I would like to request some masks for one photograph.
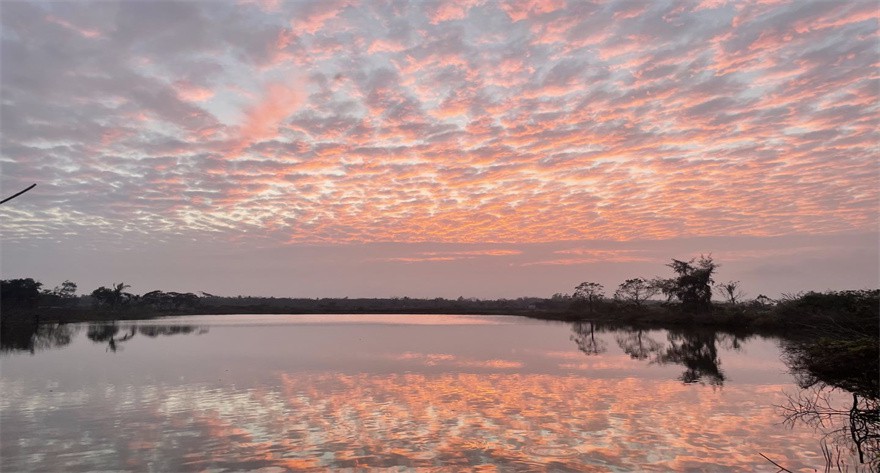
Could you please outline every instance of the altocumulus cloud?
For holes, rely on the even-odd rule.
[[[860,234],[877,231],[878,13],[875,1],[734,2],[721,0],[652,2],[496,1],[410,2],[335,0],[316,2],[6,2],[2,4],[2,184],[5,192],[39,182],[37,190],[1,210],[3,242],[8,248],[87,237],[95,246],[124,248],[140,242],[201,241],[256,246],[384,242],[536,244],[580,240],[616,241],[694,237]],[[484,258],[463,246],[449,253],[392,255],[387,260],[464,260]],[[544,257],[545,264],[600,260],[606,255],[586,250]],[[638,252],[616,255],[617,259],[646,260]]]

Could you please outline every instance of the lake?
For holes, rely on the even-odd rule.
[[[400,315],[227,315],[181,317],[116,323],[42,326],[36,334],[5,334],[0,369],[0,471],[218,471],[355,470],[363,468],[510,471],[777,471],[760,453],[790,469],[824,468],[820,433],[805,425],[785,426],[780,406],[801,392],[783,361],[778,340],[759,337],[743,339],[712,331],[608,330],[585,323],[551,322],[508,316]]]

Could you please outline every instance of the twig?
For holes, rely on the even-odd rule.
[[[785,472],[790,473],[794,473],[790,470],[789,470],[775,462],[763,454],[759,452],[760,457],[761,456],[769,462],[779,468],[778,472],[777,473]]]
[[[30,190],[36,186],[36,183],[35,183],[23,190],[7,198],[0,201],[0,205]]]

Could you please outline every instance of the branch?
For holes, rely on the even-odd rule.
[[[7,198],[0,201],[0,205],[12,199],[21,195],[30,190],[36,186],[36,183],[35,183],[23,190]]]
[[[778,472],[777,473],[787,472],[788,473],[794,473],[790,470],[789,470],[775,462],[763,454],[759,452],[760,453],[758,454],[771,463],[775,466],[779,468]]]

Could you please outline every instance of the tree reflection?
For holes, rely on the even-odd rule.
[[[673,363],[683,365],[686,369],[679,378],[683,383],[703,383],[707,382],[711,385],[722,386],[726,378],[720,367],[720,361],[716,347],[717,335],[715,331],[696,331],[690,332],[668,333],[669,346],[656,358],[656,362],[663,364]]]
[[[591,322],[575,322],[572,329],[574,333],[571,338],[577,345],[579,350],[588,355],[597,355],[605,352],[607,349],[604,341],[596,338],[595,334],[596,330],[595,324]]]
[[[820,337],[783,343],[784,358],[802,391],[789,397],[788,404],[780,407],[786,422],[791,425],[801,422],[814,427],[823,433],[823,450],[826,460],[826,471],[835,465],[841,470],[842,457],[841,450],[848,450],[872,471],[880,471],[880,359],[880,343],[875,334],[837,328],[836,332],[830,330]],[[852,400],[841,405],[837,392],[845,392]]]
[[[133,338],[136,333],[137,327],[133,326],[119,338],[120,327],[113,323],[110,324],[93,324],[89,326],[87,333],[87,337],[91,340],[97,343],[102,343],[106,342],[108,345],[108,350],[114,352],[118,350],[118,344],[125,342]]]
[[[678,364],[686,368],[679,378],[684,383],[700,383],[721,386],[727,378],[720,367],[721,362],[718,356],[718,343],[725,347],[736,350],[740,349],[741,338],[730,334],[724,334],[711,330],[686,330],[668,331],[666,343],[659,341],[650,336],[644,329],[618,329],[619,333],[615,339],[619,347],[632,358],[658,364]],[[596,335],[602,331],[599,326],[589,322],[577,322],[572,324],[572,333],[571,340],[575,342],[579,350],[587,355],[597,355],[607,351],[605,341]]]
[[[0,333],[0,351],[7,352],[26,351],[33,354],[37,351],[66,346],[71,343],[72,339],[80,329],[80,327],[66,324],[42,324],[25,322],[13,324],[4,324]]]
[[[663,344],[646,335],[642,329],[635,331],[629,331],[622,335],[618,335],[616,339],[618,346],[633,359],[644,360],[654,356],[663,348]]]
[[[151,325],[147,326],[142,326],[138,327],[138,333],[153,338],[161,336],[168,336],[180,334],[190,334],[194,332],[197,334],[205,333],[209,330],[205,327],[201,327],[185,325],[176,325],[162,326]]]
[[[840,465],[843,461],[840,452],[841,448],[848,449],[858,457],[860,463],[868,465],[871,471],[880,471],[880,402],[877,398],[851,393],[852,401],[849,405],[842,405],[832,399],[835,388],[823,383],[809,387],[794,396],[789,396],[788,404],[781,407],[785,423],[793,427],[796,423],[801,422],[811,426],[823,432],[822,448],[828,465],[836,464]]]
[[[82,324],[39,323],[35,320],[13,323],[5,323],[0,330],[0,351],[5,353],[22,352],[29,352],[33,354],[37,351],[63,347],[70,344],[77,334],[86,326]],[[96,343],[106,343],[108,351],[115,352],[121,348],[120,344],[127,342],[139,334],[151,338],[184,334],[203,334],[209,330],[205,327],[186,325],[127,325],[121,326],[115,322],[107,323],[93,323],[88,325],[86,331],[86,337]]]
[[[108,324],[94,324],[90,325],[86,336],[91,340],[97,343],[107,343],[109,351],[115,352],[120,348],[119,344],[132,339],[135,335],[140,334],[150,338],[155,338],[161,336],[169,336],[181,334],[202,334],[207,332],[208,328],[186,325],[148,325],[142,326],[132,325],[123,330],[119,326],[114,323]]]

